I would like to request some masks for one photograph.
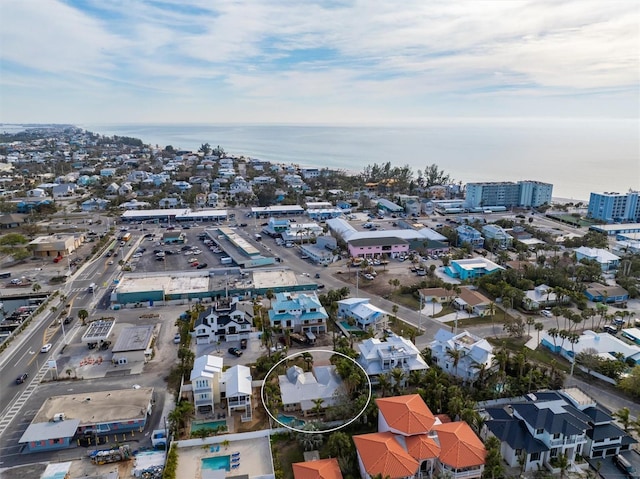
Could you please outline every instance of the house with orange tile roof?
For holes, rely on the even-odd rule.
[[[342,479],[342,474],[338,462],[336,458],[330,458],[328,459],[316,460],[292,464],[294,477],[296,479]]]
[[[438,425],[434,427],[440,444],[439,471],[444,477],[463,478],[481,478],[484,469],[486,450],[484,444],[465,421],[457,421]]]
[[[359,469],[362,478],[368,479],[379,474],[384,478],[397,479],[416,477],[419,467],[419,462],[409,454],[400,442],[398,436],[390,432],[380,432],[355,436],[353,438],[357,451]]]
[[[442,423],[435,417],[418,394],[375,399],[379,409],[378,422],[378,433],[354,436],[361,476],[366,479],[379,474],[392,479],[413,477],[418,478],[430,478],[436,471],[454,479],[479,478],[483,473],[486,451],[483,444],[467,424],[461,421]]]

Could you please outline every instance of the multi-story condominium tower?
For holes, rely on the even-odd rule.
[[[551,203],[553,185],[541,182],[528,181],[510,182],[492,182],[472,183],[466,184],[466,206],[469,208],[476,208],[496,206],[513,207],[538,207],[546,203]]]
[[[639,196],[640,192],[636,191],[629,191],[628,193],[622,194],[613,192],[595,193],[591,192],[588,210],[588,216],[594,219],[604,221],[609,223],[620,222],[640,222],[640,205]]]

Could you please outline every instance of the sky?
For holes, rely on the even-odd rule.
[[[0,5],[0,123],[173,123],[388,124],[415,124],[436,118],[637,118],[640,104],[640,2],[633,0],[503,0],[497,1],[367,0],[1,0]]]

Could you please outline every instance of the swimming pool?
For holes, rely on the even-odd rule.
[[[298,419],[295,417],[289,416],[282,414],[278,414],[277,419],[283,424],[287,426],[293,427],[297,427],[304,426],[305,422],[304,420]]]
[[[223,470],[230,471],[230,458],[229,454],[224,456],[220,456],[205,458],[202,459],[202,469],[217,470]]]
[[[227,425],[226,420],[221,420],[219,421],[214,421],[198,423],[192,423],[191,428],[192,433],[199,430],[206,429],[215,429],[218,427],[226,427]]]
[[[363,331],[359,328],[355,326],[351,326],[347,321],[340,321],[340,325],[347,331],[355,331],[360,332]]]

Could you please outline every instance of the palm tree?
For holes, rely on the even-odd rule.
[[[269,301],[269,309],[271,309],[272,300],[275,296],[274,292],[270,289],[268,289],[265,294],[266,297]]]
[[[403,370],[399,368],[394,368],[391,372],[393,387],[395,393],[397,396],[400,392],[400,389],[403,387],[405,374]]]
[[[629,408],[625,407],[613,413],[614,417],[619,420],[625,432],[629,432],[630,427],[632,423],[632,419],[631,417]]]
[[[313,413],[318,417],[321,414],[323,407],[324,400],[321,398],[316,398],[318,399],[313,399],[312,401],[314,405],[312,409]]]
[[[83,326],[85,325],[85,321],[86,319],[89,315],[88,311],[84,309],[80,309],[77,314],[79,319],[81,320]]]
[[[304,361],[306,366],[307,372],[311,371],[311,368],[313,364],[314,360],[313,356],[308,352],[302,352],[302,357]]]
[[[42,289],[41,285],[38,283],[34,283],[32,287],[32,291],[35,293],[36,293]]]
[[[391,386],[391,382],[388,375],[386,374],[381,374],[378,378],[378,384],[380,388],[381,392],[381,397],[385,397],[387,392],[390,390]]]
[[[454,375],[458,376],[457,375],[458,371],[458,366],[460,359],[462,356],[462,351],[455,348],[453,349],[449,349],[447,350],[446,354],[452,361],[452,363],[454,371]]]
[[[297,439],[299,444],[303,449],[305,451],[310,451],[319,449],[322,445],[323,441],[323,435],[315,432],[319,430],[316,424],[312,422],[307,422],[302,428],[302,430],[307,432],[297,434]]]
[[[540,343],[540,333],[544,328],[544,324],[540,322],[536,322],[534,325],[534,328],[537,333],[537,342]]]

